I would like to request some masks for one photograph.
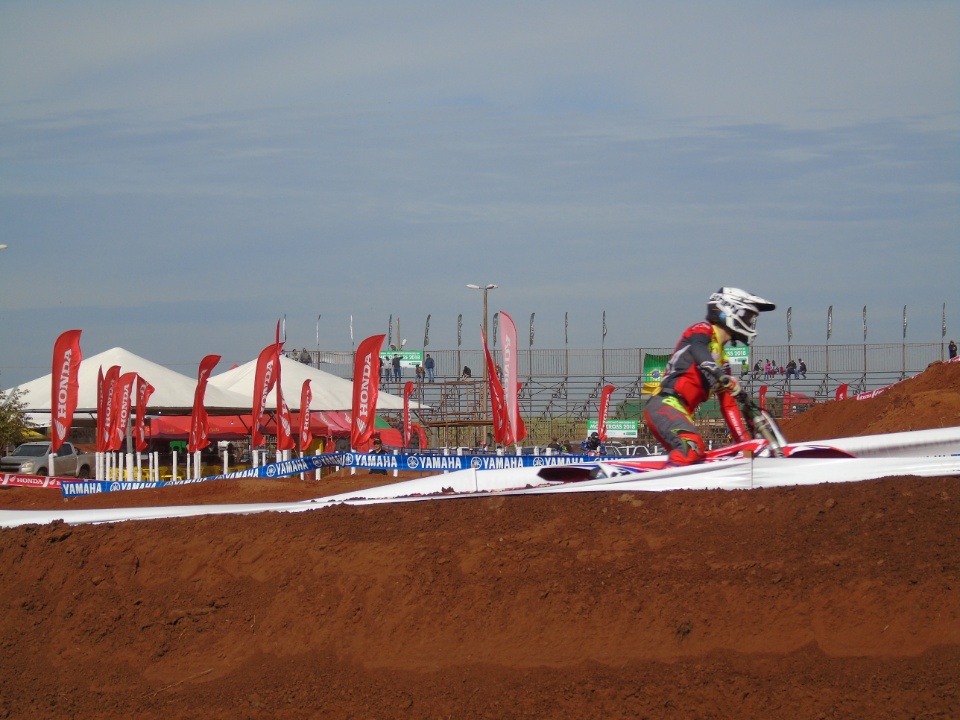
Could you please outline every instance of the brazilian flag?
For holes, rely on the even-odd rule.
[[[641,395],[655,395],[659,393],[660,388],[660,384],[666,373],[666,367],[671,355],[657,355],[649,353],[644,355],[643,362],[643,380],[641,390]]]

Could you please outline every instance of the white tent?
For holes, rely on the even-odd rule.
[[[76,414],[96,413],[97,399],[98,370],[102,367],[104,374],[112,366],[119,365],[122,373],[136,372],[154,387],[155,391],[148,402],[147,409],[154,412],[161,410],[166,414],[189,414],[192,409],[197,380],[159,365],[118,347],[82,360],[78,375],[79,392]],[[208,383],[204,397],[204,404],[207,410],[218,414],[225,413],[251,412],[251,394],[241,395]],[[40,378],[23,384],[13,389],[23,391],[23,399],[27,413],[49,413],[51,408],[52,374],[48,374]],[[49,418],[38,415],[31,417],[37,424],[44,425],[49,424]]]
[[[311,380],[311,410],[326,411],[350,411],[352,407],[353,382],[281,355],[281,383],[283,395],[288,407],[293,411],[299,411],[302,385],[305,380]],[[212,387],[245,397],[248,408],[252,407],[252,403],[257,361],[251,361],[209,378],[208,390]],[[377,410],[403,410],[403,398],[380,391],[377,406]],[[276,408],[276,393],[273,389],[267,397],[267,408]],[[420,404],[410,402],[411,409],[419,408]]]

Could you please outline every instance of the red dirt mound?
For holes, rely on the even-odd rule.
[[[960,489],[957,478],[893,478],[880,481],[767,490],[498,497],[327,509],[301,513],[209,517],[72,527],[59,523],[0,531],[0,648],[0,718],[576,718],[960,718]],[[834,402],[812,409],[786,426],[787,437],[798,440],[958,425],[959,366],[937,366],[871,400]],[[284,500],[342,491],[352,483],[383,483],[383,476],[355,475],[310,484],[295,480],[177,488],[166,503]],[[33,506],[74,507],[135,496],[135,492],[62,501],[51,495]],[[0,491],[0,507],[23,506],[23,494],[46,490]],[[138,497],[157,505],[161,491]]]
[[[780,424],[786,437],[795,442],[960,426],[960,362],[942,363],[937,362],[919,375],[895,384],[871,399],[861,400],[850,398],[840,401],[830,401],[815,406],[795,418]]]

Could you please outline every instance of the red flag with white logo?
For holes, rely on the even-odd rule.
[[[69,433],[78,400],[78,372],[82,357],[79,341],[82,330],[70,330],[61,334],[57,339],[54,346],[52,368],[51,435],[51,452],[57,452]]]
[[[133,396],[134,385],[137,375],[134,371],[120,375],[116,383],[113,395],[113,408],[111,413],[113,424],[109,438],[109,445],[108,450],[115,451],[122,449],[129,419]]]
[[[386,337],[383,333],[368,338],[361,342],[357,350],[354,364],[351,433],[351,447],[356,451],[363,451],[367,449],[373,433],[376,417],[376,409],[379,392],[379,352]]]
[[[188,452],[195,452],[205,448],[211,443],[208,434],[208,415],[204,405],[204,398],[207,382],[212,371],[222,357],[218,355],[208,355],[201,361],[198,372],[198,382],[195,393],[191,419],[191,428],[187,448]]]
[[[276,383],[279,363],[278,344],[275,343],[263,349],[258,357],[254,381],[252,415],[252,435],[251,442],[253,449],[261,446],[264,442],[259,426],[266,409],[267,397]]]
[[[104,383],[104,373],[101,365],[98,369],[96,420],[96,449],[98,453],[103,450],[102,446],[103,430],[102,426],[104,417],[103,409],[104,405],[104,394],[105,390]]]
[[[768,390],[768,386],[764,385],[759,388],[758,397],[759,407],[764,410],[766,410],[766,397]]]
[[[136,395],[136,418],[134,431],[135,447],[138,452],[142,452],[147,447],[147,443],[145,435],[145,423],[146,409],[149,399],[155,390],[153,386],[142,377],[138,377]]]
[[[300,411],[299,442],[301,451],[306,453],[313,439],[311,425],[311,414],[309,408],[312,398],[312,392],[309,379],[303,381],[301,392]]]
[[[485,334],[481,326],[481,334],[485,355],[490,398],[494,441],[500,444],[505,444],[508,425],[506,409],[504,402],[504,391],[497,373],[497,368],[486,341]]]
[[[503,444],[518,443],[526,437],[526,429],[519,414],[519,349],[515,323],[507,313],[500,311],[500,329],[503,364],[503,382],[504,400],[508,423],[508,430]]]
[[[407,381],[404,386],[403,401],[403,441],[404,447],[409,447],[411,442],[412,432],[412,422],[409,410],[409,404],[410,398],[414,391],[414,383],[411,381]]]
[[[599,404],[598,423],[598,435],[601,441],[607,441],[607,430],[606,421],[609,405],[610,396],[615,389],[613,385],[605,385],[602,390]]]
[[[111,366],[104,375],[98,395],[97,440],[97,451],[106,452],[110,450],[113,429],[115,422],[114,404],[113,400],[120,373],[120,366]]]
[[[278,355],[276,389],[277,413],[277,449],[282,451],[295,449],[295,442],[293,438],[291,414],[282,392],[281,371],[281,365]]]

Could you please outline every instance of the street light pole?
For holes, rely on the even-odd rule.
[[[484,340],[486,339],[488,331],[488,291],[497,288],[497,284],[485,284],[487,285],[468,284],[467,288],[483,291],[483,330]],[[486,359],[482,363],[483,369],[483,379],[481,393],[482,397],[481,412],[481,419],[486,417],[487,398],[488,386],[488,375]]]

